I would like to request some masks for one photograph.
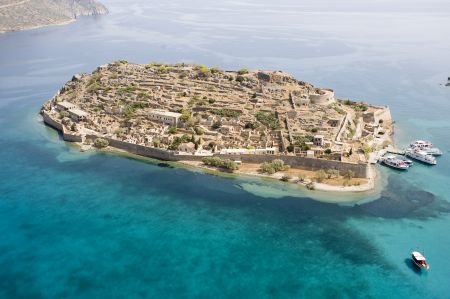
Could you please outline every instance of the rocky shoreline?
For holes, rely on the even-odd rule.
[[[373,189],[375,184],[369,158],[392,144],[393,124],[388,107],[347,100],[335,99],[333,90],[314,87],[308,83],[298,81],[288,74],[278,71],[225,71],[200,65],[168,65],[156,63],[145,65],[132,64],[125,61],[117,61],[97,68],[93,73],[76,75],[50,100],[44,104],[41,110],[45,123],[63,133],[63,140],[80,143],[83,149],[108,146],[134,154],[163,160],[184,162],[197,167],[205,167],[205,158],[211,157],[240,174],[270,177],[303,184],[309,188],[327,191],[339,191],[360,192]],[[290,171],[263,169],[264,163],[271,163],[276,160],[287,166]]]
[[[60,1],[40,0],[6,0],[4,4],[0,4],[0,33],[13,31],[28,30],[53,25],[63,25],[74,21],[80,16],[103,15],[108,13],[107,8],[102,4],[94,0],[64,0]]]

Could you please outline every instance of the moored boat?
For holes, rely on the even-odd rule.
[[[413,251],[411,254],[411,257],[414,264],[421,269],[423,269],[428,270],[430,267],[426,260],[426,259],[421,253],[417,251]]]
[[[435,157],[431,155],[426,153],[425,151],[421,150],[408,149],[407,151],[406,149],[406,156],[424,163],[432,165],[436,165],[437,164],[436,159]]]
[[[425,149],[421,149],[428,154],[435,156],[439,156],[442,155],[442,151],[438,148],[423,148]]]
[[[429,148],[433,147],[433,144],[429,141],[419,140],[417,140],[410,144],[411,149],[412,148]]]
[[[382,157],[380,160],[382,163],[393,168],[401,170],[407,170],[411,165],[407,163],[403,160],[398,158],[394,155],[387,155],[389,156]]]

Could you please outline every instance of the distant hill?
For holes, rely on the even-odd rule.
[[[78,16],[107,14],[108,10],[104,5],[94,0],[0,0],[0,32],[16,31],[41,27],[49,25],[62,24],[75,20]]]

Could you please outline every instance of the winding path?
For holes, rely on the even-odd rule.
[[[32,1],[30,0],[24,0],[22,1],[21,1],[14,3],[2,5],[0,5],[0,9],[5,8],[16,6]]]

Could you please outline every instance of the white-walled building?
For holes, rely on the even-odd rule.
[[[77,122],[82,121],[86,119],[88,115],[88,113],[79,109],[75,108],[68,110],[70,116],[72,119],[73,120]]]
[[[78,107],[74,104],[66,101],[61,101],[63,102],[58,102],[57,101],[56,106],[59,111],[66,111],[71,109],[75,109]]]
[[[176,127],[178,126],[178,122],[181,115],[182,114],[178,113],[167,111],[158,110],[154,110],[150,112],[149,116],[151,120],[163,123],[171,126]]]

